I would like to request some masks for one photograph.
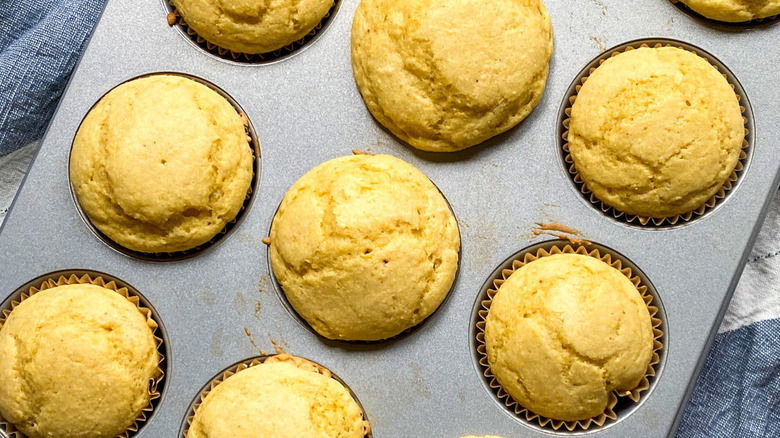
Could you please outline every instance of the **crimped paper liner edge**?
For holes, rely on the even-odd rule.
[[[314,28],[313,28],[302,37],[284,46],[269,52],[259,53],[255,54],[251,53],[239,52],[224,48],[207,40],[201,36],[187,24],[183,17],[176,7],[170,0],[166,0],[166,3],[169,7],[169,11],[175,15],[176,21],[172,26],[182,26],[187,35],[194,38],[197,45],[213,55],[234,60],[238,60],[242,58],[249,62],[254,62],[261,61],[269,62],[284,56],[291,54],[310,42],[310,38],[322,31],[324,23],[329,20],[335,11],[335,8],[340,0],[334,0],[328,11],[321,18]]]
[[[308,368],[313,368],[312,372],[316,372],[328,378],[333,378],[332,372],[327,368],[317,363],[301,357],[284,353],[277,354],[265,355],[248,359],[239,363],[222,372],[211,380],[206,390],[201,391],[196,402],[191,405],[191,415],[187,414],[186,425],[182,433],[182,438],[186,438],[197,411],[208,395],[216,387],[230,377],[248,368],[265,363],[266,361],[279,362],[290,362],[296,366],[303,369]],[[357,399],[357,396],[353,394],[349,388],[345,386],[348,391],[357,404],[361,407],[361,413],[363,420],[364,437],[371,437],[371,426],[364,410]]]
[[[67,276],[61,275],[47,278],[40,283],[38,287],[31,286],[26,293],[22,293],[19,300],[12,300],[10,309],[3,309],[0,313],[0,330],[12,312],[20,303],[39,292],[61,286],[79,284],[90,284],[102,287],[116,292],[123,296],[136,306],[140,312],[146,316],[147,325],[152,329],[152,334],[155,341],[159,359],[155,377],[150,386],[150,397],[149,404],[141,410],[140,414],[128,428],[116,438],[128,438],[140,429],[140,424],[148,421],[148,416],[155,408],[154,401],[160,398],[162,394],[157,390],[165,376],[164,370],[161,366],[165,359],[163,352],[163,339],[155,334],[160,325],[154,320],[151,310],[143,306],[138,296],[131,293],[127,287],[118,287],[113,280],[107,282],[100,276],[93,277],[86,273],[80,276],[73,274]],[[14,425],[6,421],[0,415],[0,430],[6,432],[10,438],[28,438],[22,432],[17,430]]]
[[[689,11],[695,14],[705,20],[712,22],[729,26],[741,26],[758,25],[778,19],[780,14],[777,14],[761,18],[756,18],[745,21],[724,21],[711,18],[704,15],[696,11],[681,0],[670,0],[671,3],[675,5],[680,5]]]
[[[586,196],[589,202],[599,207],[602,212],[611,214],[615,219],[622,219],[629,223],[637,222],[643,226],[654,226],[673,225],[690,221],[696,217],[702,216],[716,206],[734,186],[739,178],[739,173],[745,169],[746,161],[748,157],[746,152],[750,145],[748,138],[750,134],[748,127],[749,120],[745,116],[746,108],[741,102],[746,97],[736,92],[736,85],[715,65],[709,59],[710,55],[675,45],[671,42],[653,44],[652,48],[673,47],[693,53],[705,60],[722,75],[725,77],[737,97],[742,116],[745,133],[737,162],[735,167],[715,194],[694,210],[681,214],[664,217],[648,217],[629,214],[607,204],[595,196],[581,177],[577,170],[569,149],[568,136],[572,109],[579,91],[590,76],[599,67],[593,67],[584,75],[579,78],[580,84],[576,85],[574,95],[568,96],[563,119],[561,123],[564,129],[561,147],[564,153],[564,160],[567,165],[567,172],[572,176],[576,186],[582,194]],[[640,48],[651,47],[647,42],[638,41],[620,50],[602,53],[599,60],[599,66],[614,56]]]
[[[656,375],[655,367],[660,361],[659,351],[664,347],[660,340],[663,336],[663,332],[660,328],[662,321],[657,316],[659,309],[651,304],[654,298],[648,292],[648,288],[638,276],[634,274],[630,267],[624,266],[620,258],[607,253],[602,255],[598,249],[589,250],[583,245],[565,244],[562,248],[557,244],[548,249],[541,248],[533,252],[524,252],[512,261],[511,268],[501,270],[500,278],[492,278],[492,285],[486,292],[488,298],[481,300],[476,325],[477,331],[476,338],[477,352],[484,377],[488,378],[490,387],[501,401],[517,415],[529,422],[536,422],[542,427],[549,426],[556,431],[564,427],[571,432],[577,428],[588,430],[594,424],[601,428],[608,419],[617,420],[617,415],[613,410],[618,401],[617,397],[627,397],[636,403],[640,400],[641,394],[650,388],[649,378]],[[601,415],[584,420],[570,421],[557,420],[539,415],[523,407],[504,391],[491,371],[488,363],[484,335],[485,325],[491,302],[501,284],[519,268],[537,259],[558,254],[576,254],[585,255],[598,259],[621,272],[634,284],[646,304],[651,317],[654,338],[652,355],[645,374],[634,389],[628,391],[610,390],[607,407]]]

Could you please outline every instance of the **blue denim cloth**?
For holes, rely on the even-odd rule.
[[[1,0],[0,5],[0,156],[7,154],[41,137],[56,107],[63,90],[84,46],[96,23],[105,4],[105,0]]]
[[[41,137],[54,111],[60,96],[104,5],[104,0],[3,0],[0,9],[0,156]],[[755,323],[717,336],[686,411],[677,435],[681,438],[710,437],[780,437],[780,319]]]
[[[676,438],[719,437],[780,437],[780,319],[754,323],[742,328],[717,335],[686,410]]]

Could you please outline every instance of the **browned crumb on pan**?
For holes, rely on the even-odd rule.
[[[537,227],[533,228],[532,232],[534,236],[547,235],[562,239],[569,240],[572,244],[581,245],[588,245],[592,243],[582,238],[574,237],[583,235],[580,231],[560,223],[554,222],[548,223],[536,222]]]
[[[287,353],[283,346],[279,343],[278,343],[273,339],[271,339],[271,342],[274,346],[274,348],[277,354],[287,354]]]
[[[268,292],[268,286],[270,281],[270,277],[267,274],[260,277],[258,285],[258,292],[260,293],[264,293]]]
[[[365,151],[362,151],[358,149],[352,149],[353,156],[354,155],[374,155],[373,153]]]
[[[271,240],[270,237],[265,237],[261,239],[262,243],[266,244],[264,245],[269,245],[271,244]]]
[[[244,330],[250,342],[253,346],[253,347],[259,351],[261,355],[265,355],[266,353],[261,349],[258,346],[254,340],[252,336],[251,331],[247,328],[245,326]]]
[[[546,223],[540,222],[535,223],[538,227],[537,229],[545,231],[555,231],[567,234],[582,236],[582,234],[580,231],[560,223],[554,222]]]
[[[175,25],[177,22],[177,18],[175,13],[174,12],[170,12],[166,17],[168,25],[171,26]]]

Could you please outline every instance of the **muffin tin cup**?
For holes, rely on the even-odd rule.
[[[338,10],[341,0],[334,0],[331,7],[316,26],[303,37],[283,47],[270,52],[255,54],[234,51],[222,47],[206,40],[187,24],[182,15],[170,1],[163,0],[164,5],[168,11],[167,21],[170,26],[177,26],[184,37],[196,46],[214,57],[231,62],[246,64],[262,64],[271,63],[288,57],[296,53],[310,44],[323,32]]]
[[[240,209],[234,218],[226,223],[224,227],[208,241],[187,250],[174,252],[148,253],[129,249],[114,241],[97,228],[82,208],[74,190],[72,182],[69,178],[69,189],[78,212],[82,219],[96,236],[107,245],[113,249],[128,256],[141,260],[161,262],[178,261],[195,257],[221,242],[238,226],[251,206],[258,187],[261,171],[261,154],[258,137],[251,122],[246,113],[234,98],[213,83],[193,75],[177,72],[164,71],[146,74],[135,77],[116,85],[97,100],[84,117],[109,93],[121,85],[125,83],[151,76],[160,75],[171,75],[178,76],[193,80],[208,87],[227,100],[240,116],[244,124],[252,154],[252,176],[247,193]],[[68,174],[70,174],[70,155],[68,161]]]
[[[604,52],[583,69],[570,87],[560,112],[559,135],[559,148],[565,169],[575,186],[588,202],[600,209],[604,214],[629,224],[650,227],[667,227],[683,224],[708,214],[724,201],[728,194],[737,186],[740,176],[748,166],[754,142],[753,127],[753,115],[748,98],[742,86],[730,70],[714,56],[699,48],[685,42],[669,39],[651,38],[636,40],[622,44]],[[674,47],[691,52],[705,59],[725,77],[737,96],[745,128],[745,135],[739,157],[735,168],[717,192],[700,206],[694,210],[682,214],[666,217],[648,217],[628,214],[600,200],[587,186],[578,171],[569,150],[568,138],[572,108],[580,90],[592,73],[607,60],[620,54],[640,48],[655,47]]]
[[[269,268],[270,279],[274,290],[288,313],[303,327],[325,342],[334,345],[348,346],[357,348],[364,347],[368,349],[402,340],[419,330],[429,321],[435,318],[447,304],[460,276],[462,260],[463,238],[457,216],[450,202],[440,188],[426,176],[436,189],[444,200],[455,221],[458,232],[459,244],[456,272],[451,285],[442,301],[430,314],[414,325],[393,336],[384,339],[372,340],[348,340],[327,338],[316,330],[311,325],[295,308],[289,300],[272,267],[270,243],[271,229],[281,207],[282,201],[278,204],[271,220],[267,235],[266,263]],[[373,155],[375,154],[352,148],[352,155]]]
[[[356,395],[344,381],[325,367],[317,363],[307,359],[285,353],[278,353],[269,355],[263,354],[234,364],[221,372],[202,388],[200,392],[190,404],[186,415],[181,425],[179,434],[180,438],[186,438],[197,411],[209,393],[216,387],[224,381],[235,374],[254,366],[262,364],[266,362],[293,362],[293,364],[301,368],[310,368],[312,372],[316,372],[330,378],[334,379],[346,389],[358,405],[362,413],[364,429],[364,438],[373,438],[371,426],[366,412]]]
[[[146,318],[147,324],[152,331],[159,356],[159,361],[154,379],[150,381],[149,386],[150,401],[135,420],[118,438],[128,438],[136,435],[151,417],[162,396],[165,376],[164,365],[166,358],[166,347],[161,327],[151,309],[143,302],[140,294],[119,280],[111,279],[104,279],[104,274],[79,271],[61,271],[44,276],[32,281],[32,285],[23,286],[7,300],[0,313],[0,330],[14,309],[22,302],[39,292],[64,285],[87,284],[99,286],[118,293],[133,303]],[[0,416],[0,432],[4,432],[10,438],[27,438],[24,434]]]
[[[512,258],[509,268],[499,270],[494,277],[488,280],[490,284],[479,299],[476,320],[476,350],[480,371],[487,380],[491,390],[506,407],[520,418],[544,428],[558,431],[564,428],[569,431],[597,429],[604,426],[611,420],[618,420],[619,413],[614,410],[620,399],[628,399],[638,404],[644,393],[651,388],[650,379],[656,376],[663,348],[662,339],[664,335],[663,322],[659,315],[659,309],[647,285],[620,257],[597,248],[589,249],[586,244],[568,243],[553,241],[550,245],[522,251]],[[572,421],[558,420],[539,415],[523,407],[510,396],[500,385],[491,370],[487,356],[484,331],[487,317],[493,298],[502,284],[518,269],[531,262],[541,258],[559,254],[579,254],[595,258],[618,270],[632,282],[641,295],[650,313],[654,336],[652,356],[644,376],[635,389],[623,391],[617,390],[610,392],[607,406],[604,412],[598,416],[584,420]]]
[[[714,19],[707,17],[696,11],[680,0],[670,0],[671,3],[688,13],[702,20],[723,26],[734,28],[760,26],[770,24],[777,19],[780,15],[774,15],[762,18],[758,18],[746,21],[731,22]]]

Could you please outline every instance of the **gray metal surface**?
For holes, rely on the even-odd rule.
[[[665,0],[611,1],[546,1],[555,27],[556,49],[546,92],[538,108],[519,127],[479,147],[458,154],[440,155],[418,152],[398,142],[370,117],[354,84],[350,64],[349,31],[357,0],[346,0],[323,34],[299,53],[275,63],[255,66],[235,64],[208,56],[167,25],[161,0],[111,1],[64,96],[30,172],[0,232],[0,299],[10,295],[17,287],[42,274],[59,269],[93,269],[115,275],[138,289],[154,305],[167,329],[170,342],[170,374],[160,406],[140,437],[175,437],[191,401],[204,384],[227,365],[259,354],[244,332],[249,329],[259,347],[272,352],[272,338],[289,351],[328,366],[351,386],[368,412],[376,437],[452,438],[465,435],[544,436],[507,413],[485,388],[474,364],[471,345],[472,307],[485,279],[508,256],[538,239],[530,231],[536,222],[560,222],[582,231],[586,238],[613,248],[638,265],[655,285],[667,311],[666,364],[654,390],[630,416],[593,436],[668,436],[678,420],[684,400],[737,281],[778,180],[780,129],[776,120],[780,110],[775,61],[780,55],[780,24],[742,30],[711,25],[691,17]],[[756,145],[750,166],[735,192],[712,213],[687,225],[659,230],[637,228],[606,217],[579,195],[564,171],[557,152],[558,110],[571,81],[589,60],[611,45],[642,37],[668,37],[687,41],[712,53],[729,66],[746,90],[755,114]],[[349,153],[353,148],[399,156],[425,172],[448,198],[461,226],[463,258],[459,278],[443,308],[419,329],[399,340],[368,346],[346,345],[321,341],[289,314],[269,283],[266,248],[261,241],[287,188],[308,169],[326,160]],[[116,252],[95,237],[81,219],[70,194],[67,170],[70,144],[83,115],[100,96],[125,79],[155,71],[178,71],[201,77],[224,89],[247,111],[257,133],[262,151],[262,173],[254,204],[234,232],[209,251],[187,260],[163,263],[137,260]]]

